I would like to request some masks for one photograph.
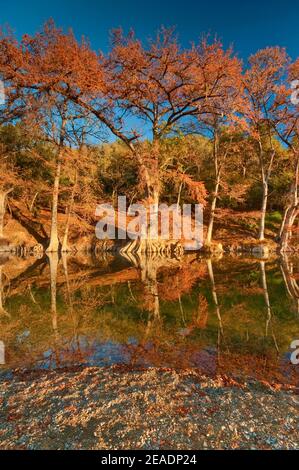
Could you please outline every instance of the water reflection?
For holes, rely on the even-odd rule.
[[[220,363],[221,349],[221,340],[224,335],[223,332],[223,326],[220,309],[220,305],[219,305],[217,293],[216,286],[214,278],[213,266],[212,261],[211,259],[207,259],[207,263],[209,276],[211,284],[212,296],[215,307],[217,317],[218,321],[217,345],[217,357],[218,363]]]
[[[220,372],[229,375],[257,376],[269,380],[289,381],[298,380],[296,369],[288,360],[290,342],[299,337],[298,313],[299,303],[299,289],[297,284],[298,260],[285,257],[268,261],[227,256],[217,259],[204,259],[195,254],[173,257],[152,255],[128,254],[121,257],[85,255],[75,257],[65,254],[60,259],[55,253],[41,259],[24,259],[12,257],[0,260],[0,309],[1,339],[6,345],[6,363],[0,370],[19,368],[55,368],[64,366],[124,364],[128,366],[195,367],[206,373]]]
[[[269,327],[271,328],[271,332],[276,350],[279,352],[278,344],[277,343],[275,333],[273,328],[272,315],[273,317],[270,301],[268,286],[267,281],[265,265],[265,261],[260,261],[260,267],[262,283],[267,314],[265,330],[265,336],[267,337],[269,333]]]
[[[296,275],[294,269],[294,262],[290,259],[288,255],[286,254],[282,259],[280,264],[281,270],[286,287],[288,293],[291,298],[293,299],[296,306],[297,312],[299,316],[299,287],[297,283]]]

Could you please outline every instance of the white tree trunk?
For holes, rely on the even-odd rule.
[[[215,184],[211,206],[208,226],[206,240],[207,245],[211,244],[212,239],[213,235],[213,230],[215,215],[216,206],[218,197],[221,178],[221,165],[219,161],[219,155],[218,148],[219,142],[218,129],[215,129],[214,137],[213,142],[213,158],[214,166]]]
[[[299,171],[299,154],[295,151],[296,161],[294,175],[294,180],[292,186],[290,190],[289,200],[289,204],[286,209],[284,219],[280,231],[281,240],[280,241],[280,250],[282,253],[287,251],[290,249],[289,242],[291,230],[297,215],[298,209],[298,193]]]
[[[269,181],[271,176],[274,159],[276,153],[272,146],[272,140],[270,134],[271,152],[270,162],[266,166],[264,159],[264,151],[262,142],[259,139],[259,159],[261,175],[262,187],[262,200],[260,221],[258,239],[262,242],[265,238],[265,219],[267,211],[268,199],[268,189]]]
[[[70,224],[71,215],[73,210],[75,194],[77,183],[78,173],[76,169],[74,185],[73,186],[69,205],[68,209],[66,225],[62,245],[62,253],[66,253],[70,251],[70,249],[68,245],[68,239]]]
[[[211,205],[210,214],[207,232],[206,240],[206,244],[210,244],[212,240],[213,234],[213,230],[215,215],[215,213],[217,202],[219,192],[220,180],[220,173],[217,177],[212,200]]]
[[[59,250],[58,224],[57,218],[58,214],[58,208],[59,188],[60,182],[61,166],[61,162],[60,157],[57,162],[56,171],[54,182],[52,202],[51,230],[50,235],[50,243],[46,251],[48,253],[57,253]]]
[[[261,241],[265,239],[265,219],[267,210],[268,198],[268,182],[264,179],[263,184],[262,204],[261,211],[260,222],[258,238]]]

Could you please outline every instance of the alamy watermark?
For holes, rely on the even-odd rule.
[[[176,204],[168,206],[167,204],[150,204],[148,207],[143,204],[133,204],[127,206],[126,196],[119,196],[116,210],[112,204],[99,204],[96,209],[95,215],[101,218],[96,225],[96,237],[101,240],[108,239],[113,239],[123,240],[127,239],[136,240],[181,240],[183,245],[186,250],[199,250],[203,245],[203,208],[201,204],[184,204],[182,208]]]
[[[293,340],[290,346],[291,349],[294,350],[291,354],[290,356],[290,360],[293,365],[298,365],[299,363],[299,340]]]
[[[291,83],[291,89],[293,90],[291,94],[291,103],[294,105],[298,105],[299,103],[299,80],[293,80]]]

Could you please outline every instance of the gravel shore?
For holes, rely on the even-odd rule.
[[[49,372],[14,372],[10,378],[0,378],[0,449],[7,449],[208,449],[299,449],[299,398],[295,389],[290,387],[270,386],[254,381],[241,384],[226,377],[205,377],[192,370],[179,371],[153,368],[132,371],[117,367],[103,368],[86,368]]]

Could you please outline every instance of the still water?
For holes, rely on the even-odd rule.
[[[57,255],[37,259],[33,257],[25,259],[1,255],[0,260],[0,339],[4,352],[0,374],[9,374],[18,369],[62,369],[66,367],[97,366],[146,367],[150,366],[184,368],[193,367],[206,374],[220,373],[231,377],[258,378],[268,381],[298,383],[298,367],[290,363],[290,343],[299,337],[299,260],[289,258],[262,260],[225,255],[221,258],[209,259],[192,254],[177,258],[131,256],[127,257],[107,255],[95,256],[89,255],[65,256],[59,259]]]

